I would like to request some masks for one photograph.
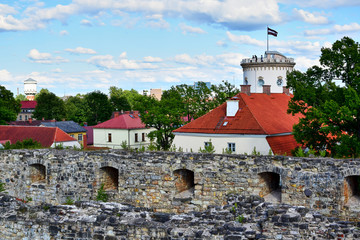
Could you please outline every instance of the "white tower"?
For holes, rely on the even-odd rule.
[[[241,65],[243,69],[244,85],[251,85],[250,90],[251,93],[263,93],[263,85],[270,85],[272,93],[283,93],[283,87],[286,86],[286,76],[287,72],[292,71],[294,67],[295,63],[293,58],[288,58],[276,51],[266,51],[264,56],[261,55],[260,57],[254,56],[252,58],[244,59],[242,60]]]
[[[29,101],[33,101],[37,92],[37,81],[31,78],[30,78],[24,81],[24,92],[26,96],[26,97]]]

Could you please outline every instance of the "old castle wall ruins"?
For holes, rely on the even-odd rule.
[[[30,205],[48,204],[57,205],[65,202],[68,198],[81,202],[94,200],[98,190],[102,184],[113,202],[130,204],[136,208],[146,208],[157,214],[177,214],[207,211],[215,206],[224,206],[228,204],[228,197],[235,194],[247,198],[255,196],[268,202],[285,206],[300,206],[314,211],[325,216],[346,220],[355,220],[360,217],[360,160],[317,158],[301,158],[278,156],[261,156],[227,155],[187,153],[154,152],[98,151],[92,152],[80,151],[40,149],[42,150],[22,150],[0,151],[0,180],[5,183],[7,193],[20,199],[31,199]]]

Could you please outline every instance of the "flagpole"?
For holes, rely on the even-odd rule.
[[[267,51],[269,51],[269,40],[268,35],[269,37],[268,30],[268,24],[267,27],[267,31],[266,29],[267,35]]]

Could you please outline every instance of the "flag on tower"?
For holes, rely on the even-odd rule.
[[[273,35],[273,36],[277,37],[278,32],[268,27],[267,30],[268,28],[268,35]]]

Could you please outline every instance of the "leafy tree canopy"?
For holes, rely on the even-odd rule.
[[[310,68],[304,73],[297,71],[293,71],[287,75],[287,85],[292,90],[294,95],[289,104],[288,112],[294,114],[300,113],[303,115],[298,124],[294,126],[294,135],[296,140],[302,144],[317,151],[328,150],[332,156],[341,157],[358,157],[360,154],[360,95],[360,48],[359,44],[350,38],[344,37],[333,44],[331,48],[322,48],[320,60],[321,66],[314,66]],[[334,80],[341,83],[342,84],[335,84]]]
[[[89,108],[83,96],[79,94],[78,95],[69,97],[65,102],[66,118],[67,120],[71,120],[80,124],[82,124],[87,121],[87,119],[89,112]]]
[[[108,98],[107,95],[99,91],[94,91],[86,94],[84,98],[89,111],[87,115],[87,123],[90,125],[95,125],[99,122],[102,122],[107,120],[111,117],[112,111],[112,107]]]
[[[28,100],[24,94],[18,94],[15,98],[16,100],[23,101],[28,101]]]
[[[20,112],[21,105],[19,100],[15,100],[14,96],[13,98],[13,93],[5,88],[5,87],[0,85],[0,125],[3,125],[7,123],[5,122],[11,121],[15,121],[19,112]]]
[[[123,90],[122,88],[118,88],[112,85],[109,89],[110,101],[112,105],[114,110],[119,110],[117,111],[124,110],[129,110],[134,109],[135,105],[135,100],[136,102],[137,97],[142,96],[137,91],[133,89],[129,90]]]
[[[147,128],[148,126],[156,129],[149,134],[148,135],[150,139],[156,139],[156,146],[158,150],[167,150],[171,147],[172,141],[174,137],[172,131],[177,128],[182,124],[182,118],[184,114],[182,106],[182,102],[178,92],[171,90],[167,91],[164,91],[163,95],[160,101],[152,97],[139,95],[136,99],[136,109],[139,111],[142,122],[146,124]]]
[[[65,112],[65,108],[63,100],[58,97],[53,93],[46,89],[42,89],[36,98],[37,104],[37,105],[33,114],[33,117],[37,119],[41,119],[43,118],[47,120],[55,119],[56,120],[61,120],[65,118],[66,117]]]

